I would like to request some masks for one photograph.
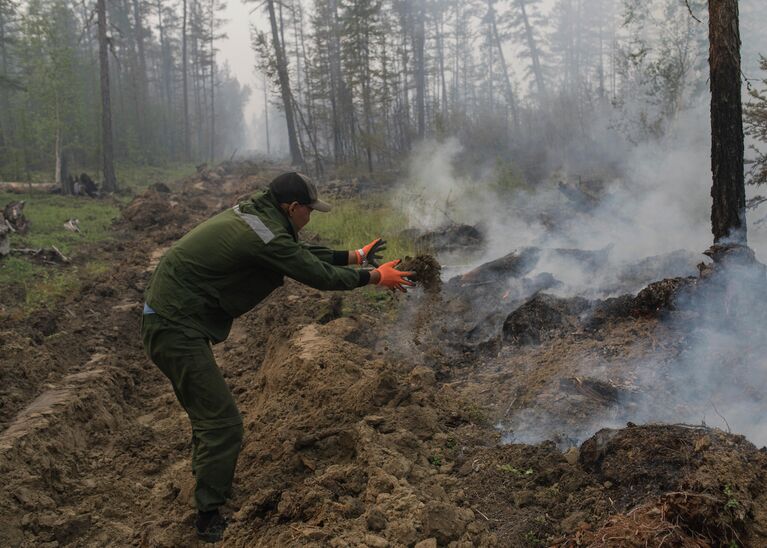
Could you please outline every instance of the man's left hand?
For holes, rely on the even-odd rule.
[[[356,264],[362,265],[366,263],[374,267],[379,267],[379,261],[383,256],[378,254],[386,249],[386,243],[384,239],[379,238],[359,249],[354,251],[354,255],[356,259]]]

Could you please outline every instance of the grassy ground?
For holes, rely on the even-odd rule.
[[[117,166],[118,183],[121,190],[120,194],[113,198],[95,200],[82,197],[71,197],[33,191],[22,194],[0,192],[0,210],[9,202],[22,200],[26,202],[24,213],[31,223],[29,234],[23,236],[16,234],[11,235],[12,248],[49,248],[54,245],[66,256],[76,255],[83,246],[112,238],[110,228],[113,220],[118,216],[120,204],[128,202],[133,194],[156,182],[169,182],[189,176],[195,172],[193,164],[179,164],[162,167],[144,166]],[[4,304],[3,289],[13,285],[22,287],[25,298],[23,305],[28,311],[52,302],[72,291],[76,290],[83,275],[105,270],[110,266],[94,258],[74,265],[53,266],[40,264],[25,256],[10,256],[0,260],[0,305]],[[62,227],[69,218],[78,218],[81,233],[72,233]],[[42,173],[34,181],[51,182]],[[91,173],[94,178],[98,180],[97,174]]]
[[[357,249],[379,237],[385,238],[388,247],[383,253],[384,261],[415,255],[419,252],[415,247],[412,239],[404,237],[402,231],[408,226],[403,213],[391,207],[387,196],[375,196],[364,199],[333,200],[333,210],[328,213],[314,212],[305,231],[318,235],[322,243],[334,249]],[[352,314],[367,311],[372,307],[380,313],[393,313],[391,292],[370,286],[345,296],[344,301],[344,314]]]
[[[306,231],[317,234],[325,245],[337,249],[357,249],[379,237],[383,237],[387,242],[387,249],[384,253],[384,259],[389,260],[415,254],[416,250],[411,239],[404,238],[401,233],[407,227],[404,215],[389,206],[385,196],[370,197],[364,201],[357,199],[334,201],[333,211],[326,213],[314,212]]]
[[[25,200],[24,214],[31,223],[29,233],[25,235],[11,234],[12,248],[49,248],[54,245],[66,256],[74,255],[81,246],[110,238],[110,225],[119,212],[118,201],[71,197],[34,192],[24,194],[0,193],[0,207],[12,201]],[[103,270],[109,266],[97,261],[86,262],[83,266],[69,265],[56,266],[42,265],[24,256],[10,256],[0,260],[0,288],[12,285],[23,286],[26,307],[35,308],[66,294],[76,288],[84,270],[88,272]],[[81,233],[73,233],[64,229],[63,225],[70,218],[78,218]]]
[[[26,200],[24,212],[31,223],[30,232],[24,236],[13,234],[11,240],[12,248],[49,248],[55,245],[65,256],[76,256],[83,246],[112,238],[110,228],[113,220],[119,215],[119,207],[128,197],[95,200],[82,197],[69,197],[37,192],[22,194],[0,192],[0,208],[11,201]],[[407,226],[404,216],[390,206],[384,195],[363,200],[355,199],[336,202],[333,211],[327,214],[315,212],[306,232],[318,234],[324,244],[336,249],[356,249],[381,236],[387,240],[386,261],[416,254],[412,239],[404,238],[401,231]],[[53,266],[39,264],[24,256],[11,256],[0,260],[0,304],[3,304],[2,290],[12,285],[23,286],[25,296],[24,306],[28,311],[55,301],[60,297],[76,289],[83,274],[108,269],[109,265],[96,260],[78,261],[72,265]],[[190,174],[189,169],[180,167],[176,170],[154,171],[134,170],[130,179],[123,179],[123,185],[137,191],[153,182],[171,181]],[[78,218],[82,233],[72,233],[62,227],[69,218]],[[384,295],[372,294],[370,298],[376,300],[388,300]]]

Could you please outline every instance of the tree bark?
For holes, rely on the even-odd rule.
[[[216,141],[215,122],[215,85],[216,65],[214,44],[215,34],[215,13],[213,3],[211,4],[209,27],[209,39],[211,82],[210,105],[210,162],[214,164],[216,157],[216,149],[215,145]]]
[[[448,107],[447,101],[448,97],[447,85],[446,80],[444,54],[444,29],[443,12],[440,10],[438,19],[435,23],[435,28],[438,44],[438,56],[441,90],[440,96],[441,114],[443,118],[443,123],[447,123]]]
[[[725,241],[732,243],[745,244],[747,235],[745,211],[744,158],[744,140],[742,120],[740,42],[737,0],[709,0],[710,68],[712,144],[711,157],[713,180],[711,194],[713,201],[711,219],[715,243]]]
[[[160,45],[160,49],[162,76],[162,87],[164,95],[165,108],[163,114],[163,137],[169,145],[170,151],[174,158],[177,158],[178,152],[178,143],[175,131],[171,131],[170,124],[170,115],[173,111],[173,98],[172,85],[173,81],[172,72],[172,63],[171,54],[166,35],[166,26],[164,18],[162,0],[156,0],[156,5],[158,20],[158,30]]]
[[[338,22],[337,4],[336,0],[329,0],[329,15],[330,35],[329,42],[330,86],[333,127],[334,160],[336,167],[347,160],[345,130],[343,126],[341,113],[343,102],[343,94],[344,86],[341,68],[341,57],[340,34]]]
[[[493,36],[493,40],[498,50],[500,62],[504,75],[504,85],[506,93],[506,99],[512,115],[512,125],[516,131],[519,126],[518,112],[516,98],[514,93],[508,66],[506,63],[505,56],[502,48],[502,44],[497,27],[494,8],[492,4],[492,0],[488,1],[489,14]]]
[[[61,128],[57,127],[56,131],[55,148],[55,184],[61,188],[62,194],[66,195],[70,194],[66,180],[62,172],[62,145]]]
[[[137,113],[138,123],[141,134],[142,147],[150,154],[152,154],[153,148],[149,140],[150,134],[147,128],[147,115],[149,91],[148,90],[146,57],[144,43],[144,33],[142,7],[138,0],[132,0],[133,11],[134,15],[134,32],[138,58],[138,83],[137,81],[138,93],[137,102],[138,106]]]
[[[184,157],[188,162],[191,158],[190,146],[189,113],[188,95],[187,42],[187,29],[188,11],[187,0],[183,0],[182,31],[182,81],[184,129]]]
[[[526,39],[530,53],[532,64],[533,72],[535,79],[538,92],[541,100],[544,100],[546,96],[546,90],[544,81],[543,72],[541,67],[539,51],[533,34],[533,30],[529,20],[526,8],[526,0],[516,0],[520,10],[524,26]]]
[[[102,114],[101,118],[102,126],[102,150],[103,172],[104,177],[103,190],[107,192],[113,192],[117,190],[117,184],[114,166],[113,137],[112,128],[110,86],[109,75],[107,30],[106,9],[106,0],[97,0],[96,6],[98,22],[100,77],[101,99]]]
[[[267,0],[266,4],[269,14],[272,33],[273,45],[277,61],[278,76],[280,85],[287,126],[291,159],[294,165],[302,166],[304,162],[298,141],[292,105],[288,71],[285,55],[280,37],[280,33],[277,23],[273,0]]]
[[[268,84],[266,77],[265,76],[263,80],[264,102],[265,131],[267,150],[267,156],[271,156],[270,137],[269,125],[268,104],[268,92],[267,88]]]
[[[416,91],[416,107],[417,127],[418,137],[422,139],[425,135],[425,90],[426,92],[425,70],[425,12],[423,0],[419,0],[417,5],[416,18],[414,32],[414,44]]]

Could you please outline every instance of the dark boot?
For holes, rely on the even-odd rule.
[[[222,540],[224,531],[227,525],[227,520],[216,510],[205,512],[198,512],[195,522],[195,526],[198,538],[204,542],[214,543]]]

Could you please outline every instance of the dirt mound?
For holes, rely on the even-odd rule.
[[[511,313],[504,322],[502,329],[504,342],[521,345],[528,344],[539,344],[546,339],[565,329],[575,329],[577,325],[577,317],[589,308],[589,302],[585,299],[578,298],[568,299],[559,298],[545,294],[538,294]]]
[[[610,536],[626,547],[630,534],[652,546],[664,542],[756,546],[767,543],[766,455],[741,438],[710,429],[670,426],[633,427],[593,433],[600,413],[609,412],[612,425],[632,404],[638,381],[632,365],[650,356],[665,358],[684,342],[685,333],[675,332],[655,314],[633,315],[634,295],[595,303],[560,299],[540,292],[558,285],[553,275],[533,270],[539,259],[553,258],[599,271],[604,251],[550,253],[530,247],[445,284],[439,293],[414,292],[398,296],[360,291],[334,295],[289,282],[235,324],[230,338],[213,350],[243,414],[246,434],[236,474],[234,497],[224,510],[231,519],[225,542],[235,546],[483,546],[598,545]],[[143,289],[169,232],[140,210],[148,202],[177,221],[180,233],[270,179],[272,167],[241,169],[233,164],[167,187],[146,192],[117,226],[118,240],[96,250],[114,268],[85,280],[82,289],[33,319],[3,312],[0,316],[1,373],[0,420],[5,429],[0,435],[0,544],[12,546],[111,545],[194,546],[189,423],[162,374],[144,357],[138,335]],[[514,313],[508,333],[538,344],[502,344],[503,323]],[[578,448],[572,432],[589,439]],[[422,259],[432,275],[436,264]]]
[[[415,272],[413,279],[426,291],[432,293],[438,293],[441,289],[442,285],[441,274],[441,266],[437,260],[431,255],[419,255],[414,258],[407,256],[397,268],[402,271],[411,271]]]
[[[656,523],[665,522],[665,529],[680,528],[682,534],[711,545],[761,545],[767,541],[767,514],[763,511],[767,498],[767,453],[758,450],[742,437],[703,427],[649,425],[618,430],[602,430],[581,446],[580,464],[602,481],[610,484],[617,504],[627,508],[636,505],[639,496],[658,497],[651,502]],[[629,520],[620,519],[606,526],[614,529]]]
[[[172,199],[170,193],[150,189],[135,198],[122,210],[122,217],[133,229],[143,231],[160,226],[165,226],[173,224],[180,224],[188,219],[188,214],[180,203]]]
[[[475,251],[482,247],[485,239],[482,233],[477,227],[463,224],[453,223],[419,235],[415,239],[415,245],[417,249],[421,249],[428,250],[433,253],[445,253],[463,250]]]
[[[601,300],[588,300],[580,297],[562,298],[543,293],[536,294],[507,316],[502,326],[503,340],[506,344],[518,345],[539,344],[544,341],[560,336],[566,331],[597,330],[607,322],[642,317],[661,317],[677,309],[677,301],[686,299],[691,291],[695,288],[697,280],[693,278],[673,278],[652,283],[640,291],[636,296],[628,295]]]
[[[494,538],[480,518],[452,495],[450,476],[429,458],[446,442],[439,416],[457,412],[454,403],[439,396],[434,375],[429,369],[385,362],[382,357],[350,342],[357,331],[369,328],[350,318],[340,318],[321,326],[310,324],[291,335],[292,329],[273,329],[261,367],[252,382],[257,389],[242,393],[240,405],[249,410],[245,426],[249,435],[241,455],[239,472],[241,496],[232,526],[232,534],[242,545],[267,546],[307,543],[355,545],[363,541],[369,546],[410,545],[433,537],[441,544],[461,540],[475,546],[494,546]],[[252,361],[245,354],[233,374],[246,375]],[[272,308],[268,307],[251,319],[256,326]]]
[[[459,471],[462,485],[473,505],[493,523],[501,545],[510,546],[536,545],[575,546],[729,546],[733,542],[740,546],[758,546],[767,541],[767,516],[764,512],[767,490],[763,481],[767,472],[767,455],[740,437],[701,427],[649,425],[601,431],[582,445],[580,449],[562,455],[552,443],[536,445],[515,445],[483,450],[469,455]]]
[[[680,298],[680,293],[693,287],[696,282],[696,278],[690,277],[685,278],[677,278],[665,279],[651,284],[638,293],[634,299],[632,305],[632,313],[639,314],[655,315],[667,312],[675,309],[677,299]]]

